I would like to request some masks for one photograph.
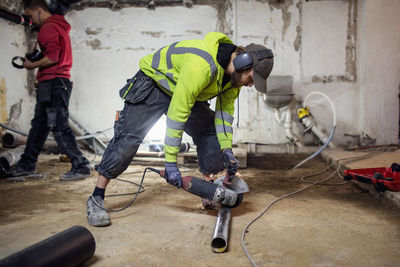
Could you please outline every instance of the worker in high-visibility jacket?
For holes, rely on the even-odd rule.
[[[180,41],[164,47],[140,60],[140,70],[120,91],[120,96],[126,101],[123,110],[117,114],[114,136],[107,147],[100,164],[95,167],[99,174],[96,188],[87,201],[87,216],[89,224],[96,226],[105,226],[111,223],[109,215],[103,208],[105,189],[110,180],[118,176],[128,167],[136,153],[140,144],[150,129],[163,114],[167,114],[167,128],[164,142],[166,180],[179,188],[182,182],[181,175],[177,165],[177,156],[184,131],[190,135],[196,145],[200,170],[206,180],[212,180],[212,175],[222,171],[225,167],[232,173],[236,172],[238,163],[232,152],[234,103],[242,86],[254,86],[261,92],[266,92],[266,80],[273,68],[273,52],[262,45],[250,44],[246,48],[234,45],[228,37],[222,33],[210,32],[202,39]],[[209,108],[208,101],[216,96],[215,112]],[[205,201],[206,206],[212,204]]]

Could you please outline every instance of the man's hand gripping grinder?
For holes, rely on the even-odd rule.
[[[196,177],[190,176],[186,176],[182,177],[182,188],[186,191],[202,198],[205,198],[225,206],[232,208],[236,207],[240,205],[243,199],[243,193],[249,192],[249,188],[246,182],[242,179],[236,176],[231,175],[227,172],[225,176],[219,178],[213,183],[204,180]],[[164,178],[165,173],[164,170],[159,170],[152,168],[148,168],[157,173]]]

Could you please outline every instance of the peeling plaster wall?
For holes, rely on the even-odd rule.
[[[138,65],[140,58],[159,49],[164,46],[173,42],[189,38],[200,38],[209,31],[215,31],[217,26],[217,10],[209,5],[186,8],[182,6],[170,7],[158,7],[154,10],[150,10],[144,7],[126,8],[116,11],[105,8],[88,8],[81,11],[73,11],[68,14],[67,19],[72,25],[71,35],[74,60],[74,65],[72,71],[72,78],[74,82],[74,89],[71,99],[70,113],[83,125],[91,131],[95,131],[112,127],[115,116],[115,110],[123,108],[123,103],[118,94],[119,89],[123,87],[127,79],[133,76],[138,70]],[[113,134],[109,130],[108,134]]]
[[[271,75],[293,75],[296,80],[300,75],[300,70],[299,65],[300,59],[300,55],[294,48],[293,42],[297,35],[296,28],[300,20],[299,12],[296,5],[277,4],[269,5],[264,1],[238,1],[236,14],[237,26],[234,35],[237,36],[237,44],[245,46],[250,43],[257,43],[262,44],[272,49],[275,56],[274,63],[274,67]],[[262,98],[262,94],[251,88],[243,87],[240,96],[240,114],[239,128],[235,130],[234,142],[248,141],[269,144],[278,144],[287,142],[286,136],[283,128],[275,120],[273,109],[265,104]]]
[[[123,104],[117,92],[138,69],[138,62],[141,57],[175,41],[192,38],[202,38],[208,31],[220,31],[226,33],[236,43],[244,46],[252,42],[263,44],[272,49],[275,55],[275,64],[272,75],[292,75],[294,79],[293,90],[297,99],[292,103],[294,131],[307,143],[316,142],[314,138],[302,135],[303,127],[296,119],[296,109],[305,96],[313,91],[320,91],[328,95],[336,105],[337,117],[337,127],[334,143],[345,144],[352,139],[344,135],[365,133],[376,139],[378,144],[397,142],[399,105],[398,100],[400,81],[400,43],[399,39],[400,19],[396,12],[399,8],[400,2],[396,0],[386,0],[382,3],[371,0],[221,0],[217,1],[197,0],[191,9],[172,0],[169,5],[160,5],[158,0],[154,10],[147,9],[142,1],[113,1],[114,5],[85,0],[66,16],[72,27],[71,35],[74,58],[72,73],[74,88],[71,100],[71,114],[91,132],[112,127],[116,110],[122,108]],[[272,108],[265,104],[260,93],[252,88],[243,87],[240,97],[240,112],[239,129],[236,125],[239,114],[235,114],[234,131],[236,144],[245,141],[269,144],[281,144],[287,142],[283,128],[275,120]],[[7,95],[8,110],[23,96],[22,107],[31,101],[24,81],[20,86],[18,78],[23,71],[12,70],[3,60],[2,71],[7,69],[7,85],[22,91],[14,96]],[[310,101],[311,111],[320,126],[329,132],[332,122],[332,115],[327,102],[323,98],[315,96]],[[13,37],[20,46],[19,51],[9,51],[16,48],[2,38],[1,47],[6,47],[5,55],[25,53],[22,28],[0,21],[0,34]],[[28,129],[31,113],[22,113],[19,123]],[[106,133],[112,137],[112,130]]]
[[[22,56],[26,53],[25,34],[25,30],[23,26],[13,24],[4,20],[0,20],[0,88],[0,123],[9,123],[14,127],[26,132],[29,130],[31,117],[33,113],[35,98],[29,95],[27,88],[27,71],[14,68],[11,64],[12,57],[17,55]]]
[[[303,127],[296,118],[296,108],[306,95],[313,91],[320,91],[328,95],[337,105],[338,126],[334,140],[337,143],[346,143],[347,139],[343,134],[358,132],[358,129],[354,127],[354,123],[357,119],[358,92],[356,83],[350,79],[342,78],[351,76],[346,67],[348,60],[346,47],[348,42],[348,21],[353,19],[353,12],[349,17],[349,12],[353,6],[353,1],[238,1],[237,8],[237,28],[238,44],[245,45],[252,42],[264,44],[274,50],[275,58],[274,68],[271,75],[292,75],[294,79],[293,91],[296,95],[296,100],[293,104],[293,125],[294,131],[304,142],[308,143],[313,140],[302,135]],[[251,120],[241,120],[235,136],[236,142],[250,140],[258,143],[277,144],[287,142],[283,127],[279,125],[275,120],[272,108],[267,106],[261,98],[261,94],[250,88],[243,88],[240,103],[240,114],[242,118],[255,118]],[[329,132],[332,124],[332,115],[328,104],[322,97],[311,97],[310,108],[318,124]]]
[[[360,130],[377,139],[378,144],[393,143],[398,143],[399,105],[400,73],[400,1],[390,0],[378,1],[367,0],[359,2],[359,9],[360,17],[359,21],[360,27],[358,52],[359,62],[358,66],[360,79],[359,83],[360,87],[360,108],[363,112],[359,113]]]
[[[275,56],[275,65],[271,75],[292,75],[294,79],[293,91],[297,101],[302,101],[306,95],[313,91],[319,91],[328,95],[336,105],[337,119],[337,128],[333,141],[342,145],[355,140],[344,134],[358,135],[363,132],[376,139],[377,144],[397,143],[399,106],[398,102],[399,80],[400,76],[398,55],[400,55],[399,28],[399,16],[395,16],[399,3],[394,0],[389,0],[382,4],[372,1],[362,2],[361,8],[367,9],[360,16],[358,13],[360,8],[357,0],[339,1],[254,1],[237,1],[237,31],[232,34],[237,36],[238,43],[244,45],[250,42],[263,43],[274,50]],[[272,108],[266,106],[257,92],[248,88],[244,88],[241,95],[241,118],[252,118],[251,120],[243,119],[235,133],[235,141],[251,140],[260,143],[274,144],[287,142],[283,129],[275,122]],[[313,96],[309,103],[313,115],[320,126],[329,132],[332,124],[332,115],[328,103],[321,97]],[[296,121],[293,125],[297,134],[306,142],[302,135],[303,127]],[[372,72],[376,67],[373,62],[380,62],[378,76]],[[361,48],[368,42],[367,48],[356,53],[358,43],[362,43]],[[382,50],[382,43],[389,44],[387,52]],[[357,79],[360,71],[365,75],[365,79]],[[359,16],[365,23],[357,25]],[[389,69],[385,66],[391,66],[390,73],[383,73]],[[379,16],[375,15],[375,8],[379,10]],[[294,110],[293,117],[297,117]],[[375,105],[379,108],[370,108]],[[377,51],[385,55],[380,55]]]

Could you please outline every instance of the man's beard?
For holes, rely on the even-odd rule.
[[[240,73],[235,70],[232,74],[231,77],[231,83],[232,87],[239,87],[239,82],[242,76],[242,73]]]

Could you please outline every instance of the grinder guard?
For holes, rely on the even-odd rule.
[[[232,208],[236,207],[240,205],[243,199],[243,193],[246,193],[250,191],[248,186],[246,182],[242,179],[236,176],[230,177],[230,183],[226,184],[225,182],[224,184],[225,178],[225,176],[223,176],[214,181],[214,184],[216,184],[219,186],[224,186],[230,189],[235,191],[237,194],[237,198],[235,204],[230,208]]]
[[[235,191],[239,194],[242,193],[246,193],[250,191],[248,186],[246,182],[242,179],[236,176],[232,176],[234,177],[230,179],[230,184],[224,184],[223,182],[225,178],[225,176],[223,176],[214,181],[214,184],[227,186],[226,187]]]

